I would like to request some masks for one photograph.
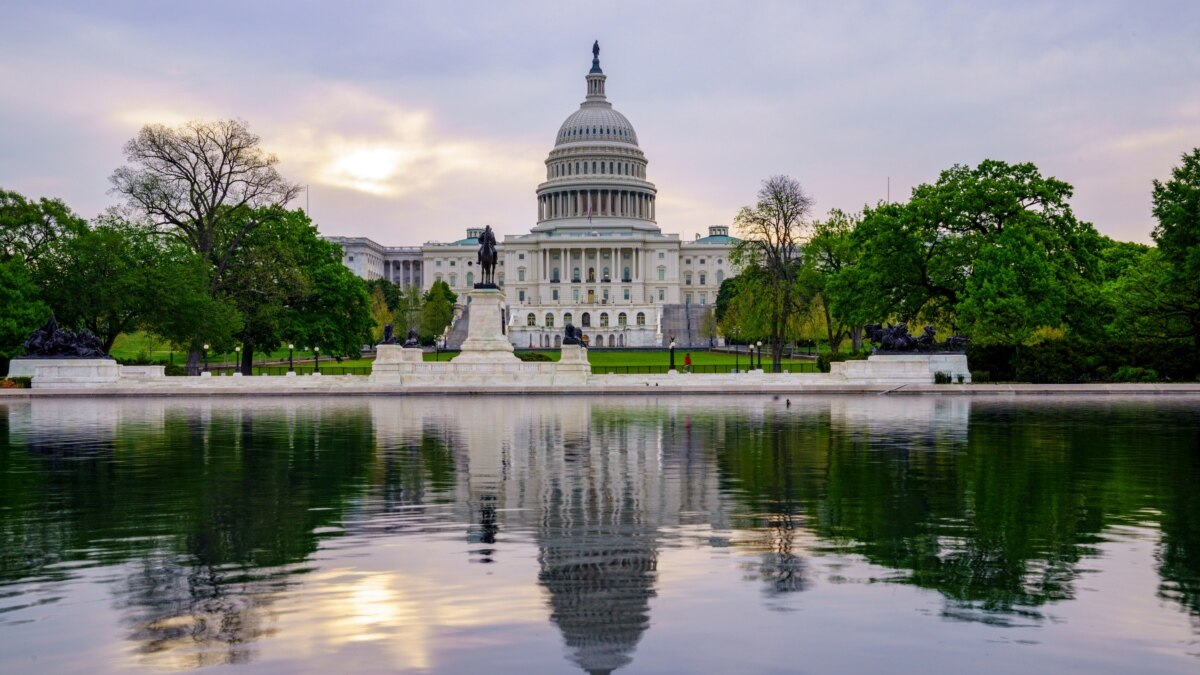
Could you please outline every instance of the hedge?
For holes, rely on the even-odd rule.
[[[993,345],[983,346],[967,345],[968,366],[974,371],[986,371],[992,381],[1008,381],[1040,383],[1069,383],[1099,381],[1129,381],[1130,377],[1142,381],[1191,381],[1200,380],[1200,352],[1188,341],[1134,341],[1106,340],[1086,343],[1070,338],[1033,345]]]

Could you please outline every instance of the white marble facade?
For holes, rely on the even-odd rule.
[[[632,124],[607,101],[604,75],[596,56],[586,77],[586,99],[561,125],[546,161],[546,179],[536,187],[537,224],[525,234],[499,234],[501,259],[496,278],[504,291],[509,315],[509,338],[515,347],[558,347],[566,322],[581,327],[591,346],[618,347],[662,346],[669,337],[662,334],[662,315],[672,307],[714,304],[721,282],[737,273],[727,257],[734,243],[726,226],[709,226],[707,236],[689,242],[661,231],[657,221],[657,187],[647,179],[647,162]],[[327,237],[344,248],[344,263],[362,278],[386,278],[403,287],[418,286],[425,291],[437,280],[446,281],[462,299],[480,277],[476,260],[478,228],[469,228],[464,239],[446,243],[430,242],[418,247],[385,247],[365,238]]]

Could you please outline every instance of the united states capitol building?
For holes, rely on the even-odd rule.
[[[561,124],[546,162],[546,180],[537,186],[537,223],[528,233],[505,235],[500,242],[497,281],[506,295],[509,338],[516,347],[559,347],[563,328],[568,322],[581,327],[590,347],[661,347],[674,338],[680,346],[708,346],[710,337],[701,333],[701,321],[716,299],[721,282],[736,274],[728,255],[734,243],[727,226],[709,226],[707,236],[683,242],[677,234],[663,234],[656,220],[656,186],[647,179],[647,162],[631,122],[607,101],[606,81],[595,45],[583,103]],[[480,228],[467,228],[465,239],[405,247],[386,247],[366,238],[326,237],[344,248],[344,264],[364,279],[385,278],[403,287],[427,289],[437,280],[445,281],[462,300],[481,275],[476,260]]]

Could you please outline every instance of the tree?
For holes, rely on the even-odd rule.
[[[1165,182],[1153,181],[1153,214],[1159,222],[1152,234],[1164,261],[1169,264],[1164,291],[1170,297],[1179,299],[1163,309],[1188,325],[1187,332],[1200,352],[1200,310],[1195,299],[1200,297],[1200,147],[1183,156],[1181,165],[1172,169],[1172,178]]]
[[[806,271],[810,272],[805,280],[819,304],[823,316],[827,339],[832,351],[837,352],[843,339],[848,336],[852,338],[853,350],[857,352],[861,347],[862,327],[871,320],[848,312],[834,311],[830,297],[831,293],[830,287],[838,275],[852,268],[858,258],[858,250],[851,236],[861,220],[861,214],[848,214],[838,209],[833,209],[826,220],[814,223],[812,237],[804,248],[804,263]]]
[[[47,320],[50,313],[49,308],[37,298],[37,289],[28,272],[23,259],[19,257],[11,257],[6,260],[0,255],[0,372],[7,372],[7,363],[9,359],[22,353],[22,344],[29,335]]]
[[[51,243],[61,238],[72,236],[87,229],[86,221],[75,214],[60,200],[43,198],[35,202],[28,200],[19,193],[0,190],[0,260],[19,256],[34,266],[41,254]]]
[[[1020,342],[1041,327],[1071,327],[1074,332],[1095,333],[1103,327],[1095,318],[1100,300],[1098,283],[1100,238],[1091,225],[1076,219],[1068,203],[1073,188],[1058,179],[1043,177],[1034,165],[984,160],[976,169],[958,165],[942,173],[936,184],[917,186],[908,204],[883,204],[864,210],[863,219],[851,238],[859,250],[858,263],[839,275],[833,293],[836,313],[856,319],[941,322],[968,334],[978,343]]]
[[[224,120],[210,123],[192,121],[178,128],[147,124],[123,149],[130,165],[117,169],[111,177],[114,192],[122,196],[132,208],[145,217],[156,231],[177,239],[211,264],[210,286],[214,296],[222,284],[225,271],[244,240],[259,223],[258,219],[242,217],[245,209],[285,205],[300,193],[301,187],[284,180],[276,170],[277,158],[259,148],[259,138],[240,120]],[[189,345],[189,372],[199,371],[200,341],[197,337]]]
[[[370,300],[365,283],[342,265],[340,247],[321,239],[311,221],[303,211],[272,206],[240,210],[238,217],[256,221],[227,267],[217,295],[238,310],[243,319],[243,325],[237,336],[242,345],[242,372],[251,372],[254,353],[270,353],[286,342],[300,342],[319,347],[330,356],[357,355],[364,344],[370,341]]]
[[[734,222],[741,238],[730,254],[731,261],[742,269],[741,275],[754,280],[755,300],[763,322],[762,332],[770,343],[773,367],[778,372],[792,319],[805,305],[796,283],[800,265],[800,250],[809,227],[808,219],[814,201],[804,191],[799,182],[787,176],[777,175],[766,179],[759,191],[757,204],[741,208]]]
[[[61,325],[89,331],[99,337],[106,352],[110,350],[118,335],[146,325],[171,301],[169,295],[184,291],[178,287],[188,279],[158,240],[141,229],[116,219],[104,219],[94,228],[85,229],[72,236],[58,238],[47,245],[34,275],[43,299],[51,306]]]
[[[453,319],[455,305],[457,298],[446,282],[439,280],[434,282],[430,289],[425,295],[421,315],[420,340],[425,343],[430,343],[443,333]]]
[[[394,329],[394,320],[383,290],[377,285],[372,285],[371,290],[371,297],[370,312],[373,324],[371,331],[372,344],[377,344],[382,341],[386,326],[392,323]]]

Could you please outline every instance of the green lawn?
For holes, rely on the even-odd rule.
[[[588,351],[589,362],[595,366],[625,366],[660,365],[665,366],[669,364],[669,350],[641,351],[606,349],[593,349]],[[743,353],[735,358],[734,354],[696,350],[685,350],[676,348],[676,366],[682,367],[685,356],[690,353],[694,366],[725,365],[739,365],[746,368],[749,354]],[[548,356],[556,362],[559,358],[559,352],[555,350],[534,350]],[[445,361],[457,356],[458,352],[438,353],[438,360]],[[424,356],[425,361],[435,361],[435,353],[427,352]],[[783,359],[785,363],[800,362],[804,360]],[[769,353],[764,349],[763,360],[769,360]]]
[[[143,332],[120,334],[109,353],[116,359],[133,359],[148,358],[153,361],[168,363],[173,358],[176,364],[185,364],[187,353],[171,349],[170,344]],[[231,365],[235,359],[235,352],[231,351],[226,353],[209,352],[208,358],[210,366],[217,366],[221,364]],[[284,348],[274,352],[268,357],[256,353],[254,361],[286,361],[288,357],[288,350]],[[293,359],[298,363],[303,360],[311,364],[313,356],[312,352],[295,349]],[[371,361],[360,359],[344,359],[338,366],[357,365],[369,365]],[[321,362],[325,363],[328,357],[322,353]]]

